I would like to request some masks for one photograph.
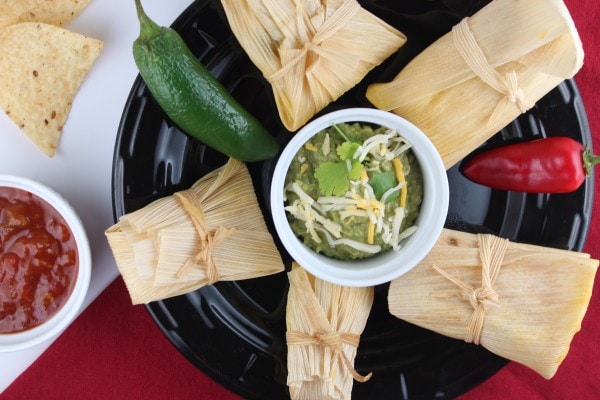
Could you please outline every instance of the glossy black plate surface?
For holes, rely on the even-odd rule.
[[[243,397],[251,399],[284,399],[289,398],[286,385],[285,309],[287,277],[283,274],[241,282],[221,282],[186,295],[149,304],[147,308],[161,330],[190,361],[215,380]],[[359,372],[373,371],[373,378],[365,384],[354,383],[353,399],[415,399],[452,398],[478,385],[505,365],[506,361],[477,346],[440,336],[392,317],[387,310],[387,284],[376,287],[375,304],[362,337],[355,364]],[[227,159],[179,131],[154,102],[142,80],[137,78],[125,107],[116,143],[113,174],[113,197],[115,218],[144,206],[155,199],[189,187],[205,173],[223,164]],[[586,239],[593,196],[592,179],[575,192],[562,195],[529,195],[494,191],[471,183],[462,176],[458,165],[448,171],[451,195],[447,227],[473,232],[492,232],[512,240],[569,249],[581,249]],[[279,122],[269,86],[241,49],[232,35],[218,1],[197,0],[173,24],[200,59],[247,109],[255,115],[284,146],[291,136]],[[463,17],[480,9],[487,1],[453,0],[372,0],[360,2],[364,7],[395,26],[407,35],[409,41],[399,52],[373,71],[358,85],[324,111],[353,106],[371,106],[363,96],[369,82],[391,80],[406,63]],[[584,108],[574,82],[566,81],[546,96],[531,110],[493,137],[486,146],[535,137],[566,135],[592,145]],[[271,162],[249,164],[258,198],[272,232],[268,200],[270,176],[275,163]]]

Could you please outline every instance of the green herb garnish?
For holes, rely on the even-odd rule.
[[[358,158],[353,158],[360,146],[360,143],[351,142],[348,138],[338,126],[334,124],[333,128],[346,140],[336,148],[336,152],[342,162],[325,162],[315,169],[315,177],[318,181],[320,192],[326,196],[343,196],[350,186],[350,180],[356,180],[360,178],[363,168],[362,164]],[[349,168],[347,163],[349,159],[351,164]]]
[[[341,144],[341,145],[337,147],[336,151],[339,157],[343,160],[345,160],[352,159],[354,155],[360,146],[360,144],[352,142],[345,142]]]
[[[398,182],[395,175],[394,171],[386,171],[384,172],[377,172],[373,173],[369,181],[369,183],[373,189],[375,195],[378,200],[380,200],[384,193],[390,189],[398,185]],[[386,200],[386,203],[397,200],[400,193],[400,189],[390,194]]]
[[[315,177],[318,181],[320,192],[326,196],[343,196],[349,187],[348,169],[345,162],[325,162],[315,169]]]

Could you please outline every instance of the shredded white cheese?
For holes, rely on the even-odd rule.
[[[366,140],[361,147],[361,151],[359,157],[358,157],[361,162],[365,159],[367,155],[371,153],[372,150],[377,148],[382,144],[386,145],[387,150],[387,144],[389,140],[393,137],[397,135],[396,131],[387,131],[390,133],[382,134],[378,134],[373,136]]]
[[[329,154],[331,150],[330,143],[330,137],[328,133],[325,136],[322,147],[322,152],[324,155],[328,155]]]
[[[365,210],[353,209],[344,209],[339,212],[341,220],[345,220],[349,218],[352,217],[368,218],[368,214]]]
[[[314,199],[307,194],[301,187],[298,183],[299,182],[293,182],[289,190],[293,192],[299,197],[302,202],[308,204],[312,206],[314,202]]]
[[[402,207],[397,207],[395,210],[394,216],[392,224],[392,231],[391,244],[395,251],[400,249],[399,242],[400,244],[400,230],[402,222],[405,216],[405,209]]]
[[[399,184],[394,187],[389,189],[385,192],[383,194],[380,200],[383,204],[385,204],[389,196],[390,196],[394,193],[400,190],[404,184],[405,183],[401,182]]]
[[[344,238],[335,240],[326,231],[322,231],[324,234],[330,247],[335,247],[342,244],[346,245],[357,250],[372,254],[375,254],[381,251],[381,245],[371,245],[350,239]]]
[[[382,249],[380,245],[373,245],[364,243],[346,238],[342,238],[328,243],[334,247],[337,245],[343,244],[363,252],[373,254],[379,253]]]

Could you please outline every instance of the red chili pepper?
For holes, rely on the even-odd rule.
[[[568,137],[549,137],[532,141],[507,145],[483,152],[468,160],[462,169],[463,174],[474,182],[497,189],[533,193],[565,193],[573,191],[579,188],[591,171],[593,165],[600,162],[600,156],[593,155],[590,148]]]

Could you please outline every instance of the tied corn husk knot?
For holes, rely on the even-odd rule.
[[[365,376],[361,375],[355,370],[351,360],[344,354],[342,344],[348,344],[355,347],[358,347],[360,339],[360,335],[349,333],[330,332],[320,333],[315,333],[314,335],[310,335],[300,332],[286,332],[287,346],[306,346],[315,344],[319,346],[323,346],[332,348],[340,358],[355,380],[363,383],[371,379],[372,373],[370,373]]]
[[[292,270],[288,275],[290,286],[286,311],[286,335],[288,350],[288,376],[287,381],[292,399],[350,399],[354,379],[362,383],[370,379],[371,373],[364,376],[357,372],[353,365],[360,339],[360,335],[364,329],[373,301],[374,292],[372,287],[362,288],[344,287],[323,281],[311,275],[297,264],[293,263]]]
[[[146,303],[187,293],[218,281],[229,281],[255,278],[284,271],[283,262],[271,235],[268,230],[256,198],[252,180],[244,163],[231,158],[226,164],[201,178],[190,188],[155,201],[143,208],[122,216],[119,221],[105,232],[118,267],[134,304]]]
[[[473,340],[493,353],[529,367],[548,379],[553,376],[566,356],[575,333],[579,331],[591,297],[598,261],[584,253],[507,241],[503,239],[444,229],[434,247],[420,263],[408,272],[390,283],[388,302],[390,313],[398,318],[449,337],[464,340],[470,337],[469,329],[480,333],[473,335]],[[489,272],[482,272],[482,267],[487,264]],[[481,315],[475,315],[480,307]]]
[[[368,72],[385,60],[406,42],[406,37],[400,32],[363,8],[356,0],[221,0],[232,31],[246,53],[271,85],[280,117],[284,126],[294,132],[316,114],[362,80]]]
[[[202,206],[198,198],[190,190],[175,193],[174,196],[181,202],[184,209],[188,214],[198,234],[200,241],[199,245],[200,249],[195,257],[190,257],[177,273],[177,277],[182,277],[196,266],[200,266],[205,269],[207,279],[207,284],[212,284],[218,281],[220,276],[219,272],[212,254],[213,248],[224,241],[230,235],[235,231],[235,228],[229,229],[219,226],[214,232],[208,232],[206,228]]]
[[[497,105],[494,109],[488,121],[488,125],[496,125],[503,112],[503,108],[511,104],[515,104],[520,113],[524,113],[531,108],[534,104],[526,99],[524,92],[518,85],[517,73],[513,70],[502,75],[489,63],[470,29],[468,24],[469,18],[467,17],[452,28],[452,36],[454,45],[463,59],[476,75],[485,83],[497,91],[505,96]]]
[[[468,343],[480,344],[481,335],[483,328],[486,305],[490,302],[498,303],[498,295],[493,287],[501,268],[505,252],[508,245],[508,240],[492,235],[477,235],[482,266],[482,280],[481,287],[475,288],[471,285],[449,274],[433,263],[433,268],[444,277],[462,289],[462,297],[469,301],[474,310],[468,322],[468,326],[464,340]]]
[[[314,32],[306,32],[307,41],[303,44],[301,49],[291,49],[281,48],[282,67],[272,74],[265,77],[271,84],[282,78],[296,67],[296,64],[307,65],[310,51],[317,57],[323,57],[333,63],[337,61],[338,55],[324,44],[325,40],[335,35],[340,28],[351,21],[351,20],[360,9],[360,5],[354,1],[346,1],[320,26],[318,31]],[[360,61],[358,57],[353,56],[346,60],[354,66]],[[317,93],[311,92],[313,101],[318,101]],[[299,23],[299,26],[311,26]],[[302,15],[300,11],[297,15]]]

